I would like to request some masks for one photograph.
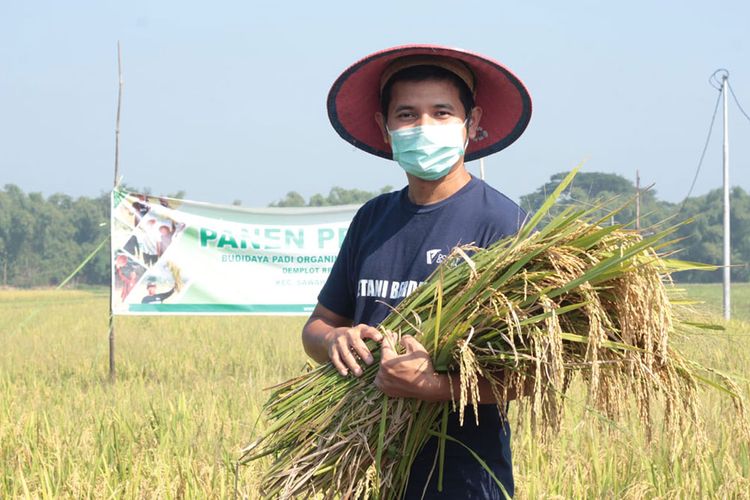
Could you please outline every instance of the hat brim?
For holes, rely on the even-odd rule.
[[[476,81],[475,102],[483,111],[477,137],[469,143],[465,156],[465,162],[484,157],[508,147],[524,132],[530,120],[532,107],[530,95],[521,81],[503,65],[484,56],[458,49],[432,45],[408,45],[383,50],[367,56],[344,71],[334,83],[328,95],[327,106],[329,118],[334,128],[341,137],[359,149],[380,157],[392,159],[391,148],[384,140],[381,132],[375,121],[375,113],[380,111],[380,79],[383,72],[394,59],[414,55],[431,55],[455,58],[466,64],[472,71]]]

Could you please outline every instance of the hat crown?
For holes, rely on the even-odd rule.
[[[472,93],[475,92],[475,81],[474,76],[469,67],[461,61],[456,59],[442,56],[426,55],[416,55],[412,56],[405,56],[394,60],[383,72],[380,78],[380,90],[381,92],[390,79],[397,73],[406,69],[417,66],[433,66],[445,69],[456,75],[465,83]]]

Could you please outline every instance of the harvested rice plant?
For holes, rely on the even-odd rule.
[[[373,384],[379,365],[366,366],[362,378],[342,378],[332,365],[324,365],[276,386],[264,408],[263,417],[271,427],[243,450],[242,464],[270,457],[273,463],[262,471],[261,494],[271,497],[296,498],[314,492],[329,497],[398,499],[403,496],[416,455],[431,438],[437,439],[434,472],[441,490],[447,441],[455,441],[446,431],[449,413],[457,411],[461,423],[469,406],[478,415],[480,378],[486,381],[502,413],[510,394],[525,394],[516,401],[519,426],[526,421],[529,432],[539,443],[547,443],[551,434],[559,434],[573,382],[586,394],[578,397],[587,411],[579,419],[583,424],[594,423],[604,432],[626,420],[637,423],[648,444],[661,437],[670,443],[669,462],[682,460],[686,442],[698,444],[688,457],[700,461],[707,460],[705,425],[699,413],[699,389],[719,390],[732,405],[736,432],[731,439],[745,444],[750,440],[747,411],[741,387],[728,375],[690,359],[673,346],[677,338],[721,327],[691,320],[684,295],[672,285],[669,272],[697,266],[667,258],[658,252],[669,244],[675,227],[658,230],[647,236],[618,225],[604,225],[598,207],[583,209],[569,208],[538,225],[574,174],[570,174],[518,234],[486,248],[458,247],[417,290],[397,306],[378,328],[389,340],[382,346],[371,346],[376,359],[385,358],[386,348],[400,350],[397,338],[410,334],[424,345],[435,369],[460,380],[451,402],[437,403],[384,396]],[[501,488],[505,489],[489,468],[476,457]]]

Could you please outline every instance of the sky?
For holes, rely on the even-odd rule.
[[[328,2],[240,1],[233,2],[149,1],[40,1],[0,0],[0,185],[15,184],[26,192],[96,197],[112,188],[117,87],[117,41],[121,43],[124,80],[120,150],[120,174],[125,185],[163,195],[183,190],[189,199],[228,204],[237,201],[248,207],[265,206],[294,190],[306,197],[337,186],[375,191],[388,184],[398,189],[407,182],[398,164],[363,153],[342,140],[329,124],[325,104],[330,85],[344,69],[369,53],[405,43],[437,43],[482,53],[502,62],[524,81],[533,99],[533,113],[528,129],[511,147],[485,159],[486,181],[515,200],[537,189],[552,175],[584,162],[583,170],[616,173],[634,181],[639,169],[642,186],[653,184],[659,198],[678,203],[687,195],[705,142],[718,93],[708,82],[717,68],[729,69],[729,81],[742,107],[750,113],[750,1],[733,1],[493,1],[453,2],[441,1]],[[730,183],[750,191],[750,122],[729,97]],[[722,119],[721,108],[693,195],[722,187]],[[478,176],[478,161],[467,165]]]

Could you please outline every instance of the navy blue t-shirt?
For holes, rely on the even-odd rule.
[[[408,198],[408,188],[378,196],[361,207],[353,219],[330,275],[318,297],[319,303],[337,314],[352,319],[353,324],[363,323],[376,326],[390,313],[390,306],[395,306],[429,276],[456,245],[471,244],[484,248],[499,239],[516,233],[527,215],[517,204],[479,179],[472,177],[468,183],[452,196],[435,204],[421,206],[413,204]],[[464,443],[484,459],[512,496],[513,488],[509,425],[499,415],[495,405],[482,405],[480,409],[480,427],[475,427],[473,412],[467,411],[463,427],[459,426],[457,415],[451,415],[448,434]],[[446,459],[442,494],[437,493],[435,472],[425,498],[505,498],[490,477],[462,446],[448,442],[446,446]],[[420,498],[435,457],[435,442],[433,438],[418,456],[412,469],[406,498]]]

